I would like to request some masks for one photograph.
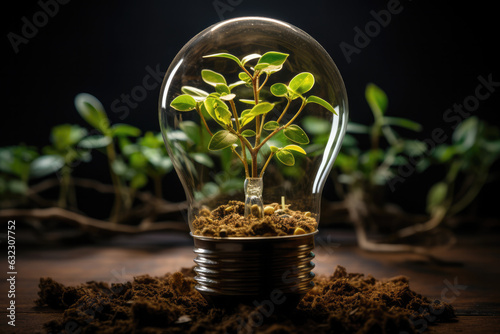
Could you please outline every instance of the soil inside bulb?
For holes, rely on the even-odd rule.
[[[438,301],[432,301],[410,289],[408,279],[401,276],[386,280],[378,280],[370,275],[347,273],[345,268],[338,266],[331,276],[314,278],[315,287],[310,290],[293,312],[281,313],[269,302],[259,301],[256,306],[242,305],[228,309],[211,308],[195,288],[194,271],[188,269],[161,277],[139,276],[131,282],[109,285],[105,283],[90,282],[77,286],[67,287],[49,278],[40,279],[38,305],[64,310],[60,319],[45,323],[46,332],[58,333],[69,327],[84,333],[301,333],[417,333],[423,331],[429,323],[452,321],[455,317],[454,308],[449,304]]]
[[[293,235],[311,233],[316,231],[318,225],[316,220],[310,212],[305,212],[292,210],[288,204],[283,208],[281,204],[275,203],[264,205],[264,214],[263,218],[258,218],[259,214],[259,210],[258,206],[252,208],[253,214],[245,218],[245,203],[238,201],[229,201],[227,205],[222,205],[211,211],[207,209],[201,209],[198,216],[193,220],[194,235],[213,237],[261,237]]]

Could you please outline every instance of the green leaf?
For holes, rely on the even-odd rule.
[[[310,141],[307,135],[302,128],[301,129],[298,125],[292,124],[283,130],[284,135],[289,139],[294,142],[302,145],[309,144]]]
[[[331,129],[331,125],[329,122],[325,122],[325,120],[321,118],[313,116],[307,116],[302,119],[302,124],[304,128],[309,134],[317,136],[318,135],[324,135],[329,134]]]
[[[369,105],[373,112],[382,115],[386,112],[388,105],[388,98],[385,92],[380,88],[376,85],[372,83],[367,85],[365,92],[365,97]]]
[[[245,81],[239,81],[235,82],[229,85],[229,89],[231,90],[236,87],[246,83]]]
[[[87,149],[94,149],[101,148],[105,147],[111,143],[112,141],[111,137],[102,135],[93,135],[85,138],[80,141],[78,145],[79,147]]]
[[[277,153],[275,152],[279,151],[279,148],[275,146],[270,145],[272,146],[270,146],[270,151],[273,153]]]
[[[251,105],[255,105],[255,100],[253,99],[239,99],[240,102]],[[263,100],[259,100],[259,103],[263,102],[261,101]]]
[[[297,75],[290,81],[289,86],[290,89],[298,94],[303,94],[309,91],[314,85],[315,81],[314,77],[311,73],[307,72],[304,72]]]
[[[203,56],[203,58],[216,58],[214,57],[221,58],[226,58],[230,59],[234,61],[239,65],[242,66],[242,62],[235,56],[231,54],[227,53],[216,53],[218,54],[214,54]]]
[[[138,128],[127,124],[117,123],[119,124],[114,124],[111,128],[111,134],[114,138],[114,136],[121,137],[126,136],[133,137],[137,137],[141,134],[141,130]]]
[[[201,102],[202,101],[208,97],[209,93],[197,88],[189,86],[183,86],[181,89],[181,91],[185,94],[192,96],[197,102]]]
[[[191,153],[190,156],[195,161],[200,164],[205,166],[209,168],[213,168],[215,165],[213,161],[208,154],[200,153]]]
[[[452,141],[456,144],[460,145],[463,152],[471,148],[476,142],[478,134],[479,125],[479,121],[477,117],[473,116],[463,121],[457,126],[452,135]]]
[[[237,96],[234,94],[228,94],[224,95],[221,95],[220,99],[224,101],[228,101],[232,100]]]
[[[39,177],[43,177],[50,174],[54,173],[60,170],[64,166],[65,162],[63,157],[59,155],[44,155],[37,158],[31,163],[30,168],[30,175],[35,178]]]
[[[271,93],[275,96],[280,97],[286,96],[288,93],[288,88],[285,84],[281,83],[274,83],[270,88]]]
[[[292,153],[287,150],[281,149],[276,154],[277,159],[282,163],[285,165],[289,166],[293,166],[295,163],[295,159]]]
[[[370,127],[362,124],[352,122],[348,122],[347,126],[346,131],[350,133],[366,134],[370,133]]]
[[[196,107],[196,100],[191,96],[186,94],[176,97],[170,104],[173,109],[180,111],[190,111],[195,109]]]
[[[257,59],[263,57],[259,54],[254,54],[256,53],[248,55],[243,58],[242,57],[241,63],[243,67],[248,61],[254,60],[252,59]]]
[[[256,136],[256,132],[250,129],[246,129],[248,130],[245,130],[240,134],[244,137],[252,137]]]
[[[93,96],[89,94],[85,93],[79,93],[75,98],[74,103],[76,108],[78,112],[85,121],[98,130],[103,133],[107,132],[109,128],[110,123],[103,106],[99,100]]]
[[[142,188],[146,185],[148,181],[147,176],[143,173],[136,173],[132,178],[130,182],[130,187],[133,189],[138,189]]]
[[[240,72],[238,75],[239,79],[250,85],[252,84],[252,80],[250,76],[245,72]]]
[[[265,114],[269,112],[274,108],[274,104],[266,102],[262,102],[254,106],[246,116],[255,116]]]
[[[230,88],[225,84],[216,84],[215,87],[216,92],[221,94],[225,93],[226,94],[230,94],[231,92]]]
[[[419,132],[422,130],[422,126],[420,124],[410,120],[404,118],[394,117],[386,117],[388,116],[384,117],[384,124],[389,125],[394,125],[398,126],[414,131]]]
[[[227,83],[223,75],[220,74],[214,71],[206,69],[205,69],[201,71],[202,78],[206,83],[215,87],[216,87],[217,84],[223,84],[227,85]]]
[[[319,97],[312,95],[306,99],[306,103],[314,103],[318,104],[322,106],[328,110],[336,115],[338,115],[337,114],[332,105],[323,99]]]
[[[429,213],[433,213],[437,208],[443,205],[445,200],[446,200],[448,189],[448,185],[444,182],[439,182],[435,184],[434,184],[429,191],[427,197],[427,210]]]
[[[227,105],[219,98],[209,97],[204,101],[204,105],[207,111],[211,118],[218,122],[222,126],[228,125],[232,125],[231,119],[232,115]]]
[[[214,134],[209,143],[209,150],[221,150],[230,146],[235,143],[238,139],[238,137],[227,130],[221,130]]]
[[[87,130],[77,125],[63,124],[54,127],[51,131],[51,140],[57,150],[64,150],[69,148],[76,144],[83,138],[87,135]]]
[[[284,53],[276,52],[270,51],[272,52],[268,52],[261,56],[258,62],[258,64],[267,64],[271,66],[281,66],[286,60],[289,55]]]
[[[301,147],[296,145],[288,145],[282,149],[285,150],[298,152],[305,155],[307,154],[305,150]]]
[[[280,127],[279,123],[275,121],[270,121],[266,123],[265,123],[263,127],[265,129],[263,130],[272,131]]]

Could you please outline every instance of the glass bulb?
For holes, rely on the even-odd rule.
[[[261,245],[272,239],[273,246],[279,244],[279,238],[297,238],[301,235],[309,235],[309,245],[319,223],[321,193],[341,144],[347,124],[347,98],[342,78],[332,59],[316,40],[300,29],[282,21],[259,17],[242,17],[221,22],[206,29],[191,39],[175,57],[166,73],[160,95],[160,125],[168,152],[185,191],[188,203],[188,222],[195,242],[223,240],[227,249],[250,247],[248,239],[256,239]],[[312,228],[300,224],[279,230],[272,227],[258,233],[256,220],[271,215],[277,219],[285,220],[299,213],[307,220],[316,222]],[[212,220],[240,212],[247,220],[234,221],[229,229],[220,227]],[[209,271],[215,268],[198,268],[199,282],[211,280]],[[249,229],[246,236],[239,230],[250,222],[256,229]],[[245,247],[236,247],[237,242],[244,242]],[[221,247],[215,245],[212,252]]]

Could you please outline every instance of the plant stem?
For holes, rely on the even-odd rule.
[[[261,72],[257,71],[254,76],[252,80],[253,89],[254,95],[255,105],[258,105],[259,101],[259,88],[258,90],[259,84],[259,79],[260,73]],[[259,145],[260,141],[261,118],[259,114],[255,117],[256,123],[256,131],[255,146]]]
[[[275,153],[273,152],[272,151],[268,158],[265,164],[262,169],[259,177],[262,178],[267,167]]]
[[[289,107],[291,103],[291,100],[287,98],[288,101],[286,106],[281,114],[277,120],[278,124],[279,123],[285,114]]]
[[[241,148],[244,159],[234,150],[233,151],[237,154],[244,166],[246,176],[248,179],[249,175],[248,165],[246,161],[246,150],[244,142],[240,139]],[[241,126],[239,121],[237,112],[234,100],[230,100],[231,109],[232,109],[233,116],[235,119],[236,126],[238,134],[239,133],[241,133]]]
[[[106,146],[106,150],[112,183],[115,191],[115,199],[114,204],[111,215],[111,222],[116,223],[118,219],[118,215],[121,213],[123,199],[120,179],[114,172],[112,167],[113,163],[116,159],[116,153],[114,149],[114,145],[113,141]]]
[[[213,135],[208,126],[208,124],[207,124],[205,119],[198,105],[196,106],[196,110],[202,120],[203,124],[204,122],[205,127],[210,135],[210,136],[214,136]]]
[[[286,128],[292,124],[293,122],[298,116],[304,108],[306,104],[305,101],[304,99],[300,108],[291,120],[286,124],[282,126],[277,128],[266,137],[260,144],[255,147],[255,150],[258,152],[263,145],[276,134],[280,131]]]

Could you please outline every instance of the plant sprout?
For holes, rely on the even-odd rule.
[[[251,54],[240,59],[230,53],[220,53],[204,56],[204,58],[226,58],[235,62],[242,70],[238,76],[240,80],[231,84],[227,83],[226,78],[221,74],[208,69],[202,69],[201,74],[203,81],[214,88],[215,92],[209,93],[198,88],[187,86],[181,88],[183,94],[175,98],[170,104],[172,108],[181,112],[196,111],[211,138],[208,144],[208,150],[215,151],[230,148],[244,166],[246,178],[261,178],[274,155],[283,165],[290,166],[295,165],[294,151],[306,156],[306,152],[300,145],[307,145],[310,141],[304,130],[294,123],[308,103],[317,103],[333,113],[337,114],[331,104],[319,97],[312,95],[305,98],[304,94],[311,90],[315,82],[313,74],[306,72],[297,74],[288,84],[282,83],[275,83],[268,88],[274,96],[286,99],[286,105],[277,119],[269,120],[269,113],[274,109],[276,104],[261,100],[260,93],[268,81],[271,75],[281,70],[289,55],[284,53],[271,51],[263,55]],[[258,167],[258,156],[260,151],[269,140],[281,131],[285,137],[293,143],[282,147],[269,146],[270,153],[260,171]],[[235,102],[236,96],[232,91],[236,86],[245,85],[253,90],[253,100],[239,99],[239,101],[252,107],[238,112]],[[301,103],[289,121],[283,121],[284,117],[289,111],[292,101],[299,99]],[[218,123],[223,129],[215,132],[207,124],[207,117]],[[249,64],[257,60],[254,66]]]

